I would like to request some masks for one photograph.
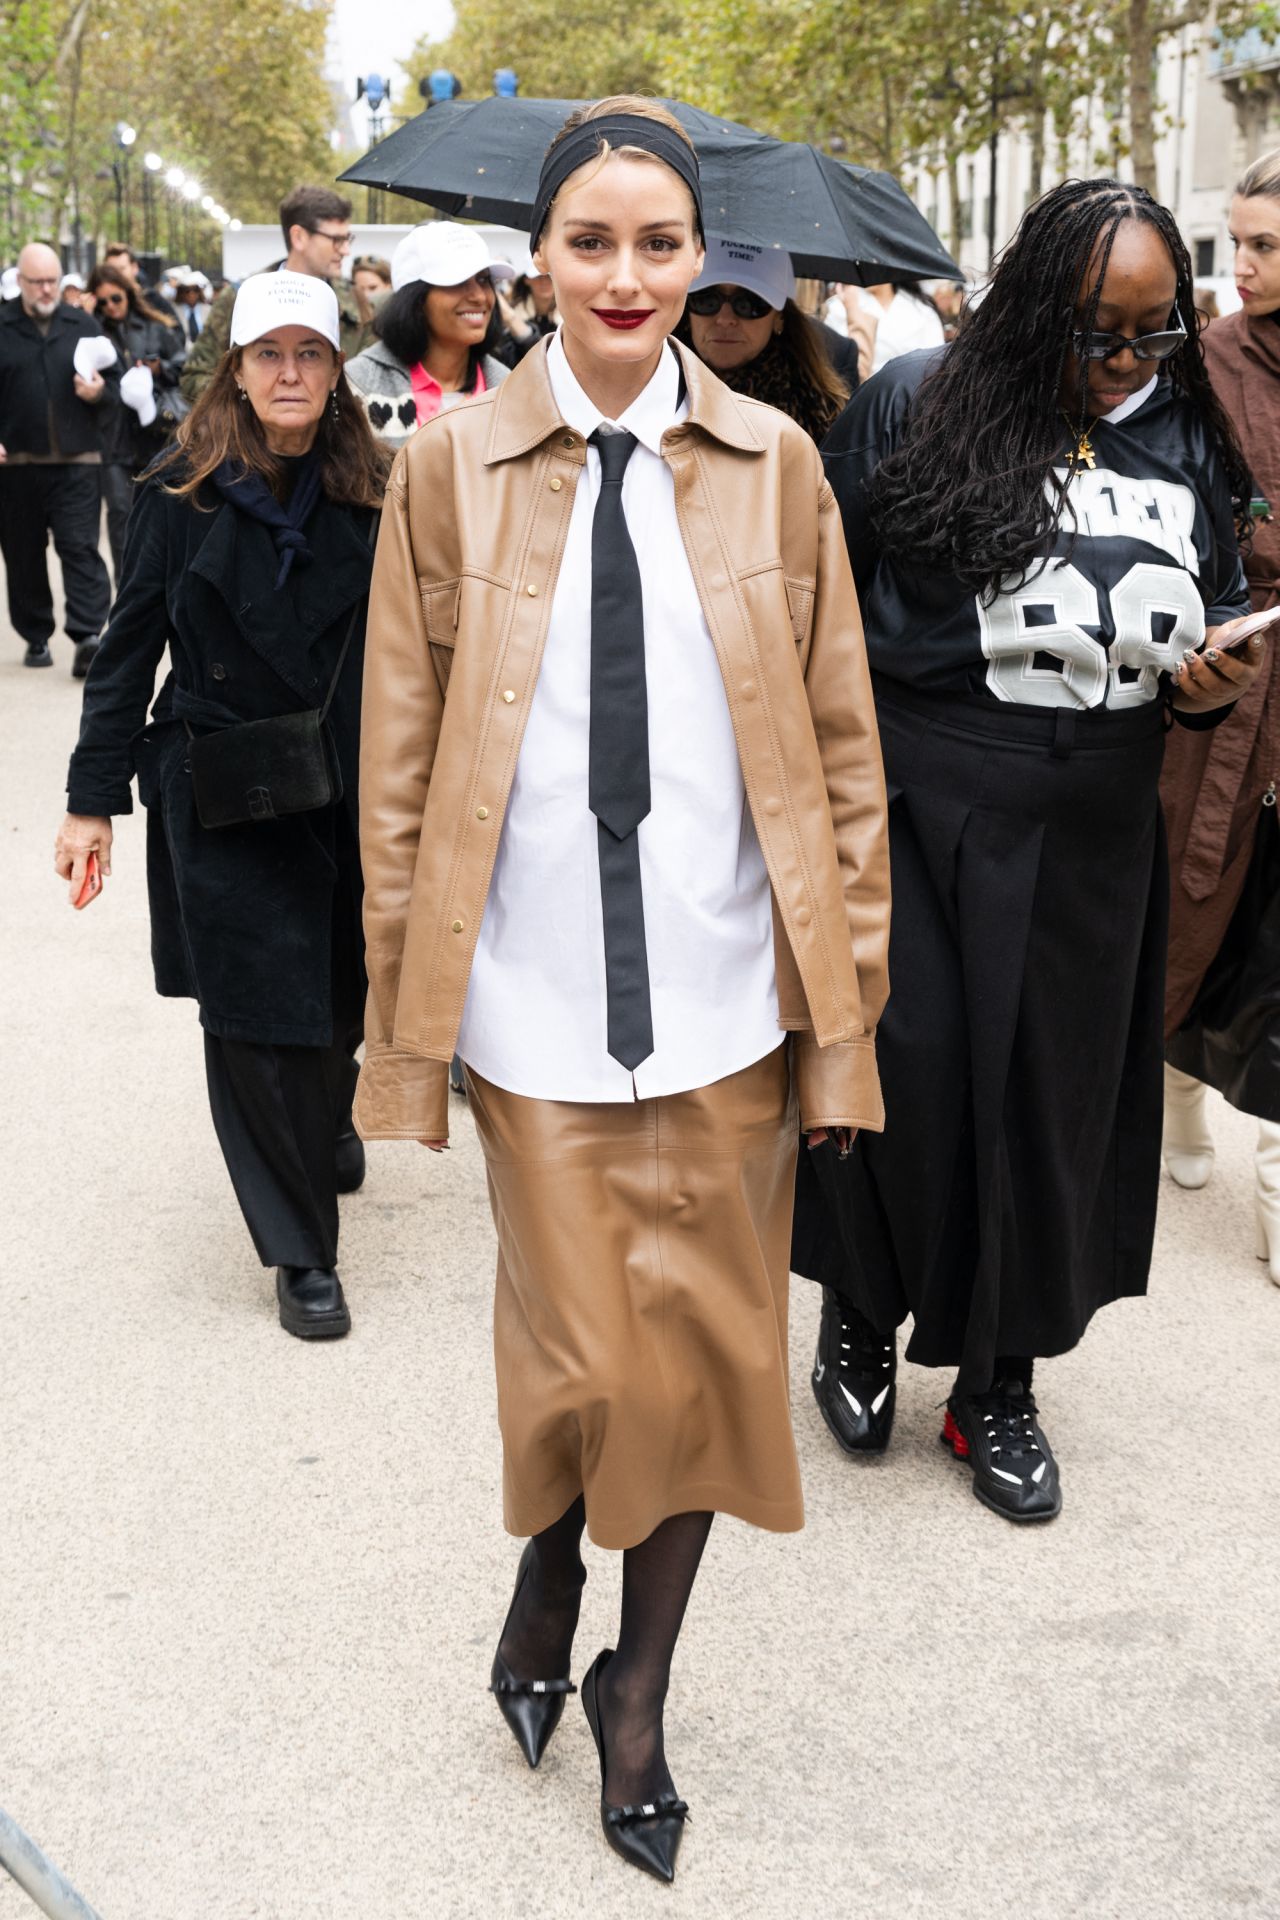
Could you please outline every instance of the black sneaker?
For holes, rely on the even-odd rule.
[[[883,1453],[889,1444],[896,1403],[896,1336],[881,1334],[831,1289],[823,1288],[823,1306],[812,1383],[816,1403],[832,1435],[846,1453],[863,1455]]]
[[[1038,1422],[1035,1399],[1018,1379],[997,1380],[990,1393],[963,1398],[951,1396],[940,1441],[973,1470],[973,1494],[988,1508],[1016,1522],[1049,1520],[1059,1515],[1063,1501],[1056,1462]]]
[[[26,648],[23,664],[27,667],[32,668],[53,667],[53,657],[47,642],[42,643],[29,643]]]
[[[100,642],[97,638],[80,640],[76,645],[71,672],[74,679],[84,679],[87,675],[94,659],[99,651]]]

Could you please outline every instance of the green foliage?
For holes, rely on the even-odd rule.
[[[273,219],[281,193],[301,179],[331,180],[335,172],[327,133],[333,117],[331,95],[323,73],[328,0],[0,0],[0,96],[12,182],[8,205],[0,204],[0,254],[7,258],[32,231],[53,232],[77,209],[87,236],[115,237],[115,186],[110,167],[121,158],[112,131],[125,120],[138,132],[129,163],[134,245],[141,241],[140,187],[143,155],[149,148],[198,177],[203,189],[243,220]],[[215,254],[214,236],[200,214],[201,252]],[[168,230],[162,206],[159,237]]]
[[[522,93],[531,97],[601,97],[617,92],[662,92],[660,45],[681,32],[686,8],[672,0],[584,0],[570,8],[560,0],[457,0],[454,30],[443,40],[420,39],[406,62],[416,87],[400,104],[400,112],[415,113],[424,104],[416,91],[417,80],[438,66],[454,70],[462,81],[464,94],[473,98],[490,94],[494,69],[506,65],[517,69]]]

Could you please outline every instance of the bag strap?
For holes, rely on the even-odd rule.
[[[336,666],[323,704],[319,713],[319,721],[322,726],[327,718],[347,656],[362,606],[367,604],[367,594],[357,599],[354,606]],[[366,544],[372,547],[380,524],[380,511],[372,511]]]

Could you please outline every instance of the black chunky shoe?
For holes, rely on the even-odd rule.
[[[366,1173],[366,1157],[364,1144],[348,1119],[346,1126],[337,1134],[335,1142],[335,1168],[336,1190],[338,1194],[347,1194],[357,1191],[363,1184]]]
[[[816,1403],[833,1437],[847,1454],[882,1454],[889,1444],[896,1406],[896,1336],[880,1334],[830,1288],[824,1288],[821,1321],[811,1382]]]
[[[350,1331],[351,1321],[340,1281],[335,1270],[282,1266],[277,1268],[277,1292],[280,1322],[284,1329],[298,1338],[310,1340],[340,1339]]]
[[[91,665],[99,650],[100,642],[96,639],[85,639],[76,644],[71,672],[74,679],[84,679],[87,675]]]
[[[673,1791],[658,1796],[651,1802],[614,1808],[605,1801],[606,1759],[597,1688],[598,1677],[613,1656],[613,1648],[601,1651],[584,1677],[582,1688],[583,1705],[599,1756],[602,1786],[600,1804],[601,1825],[608,1843],[624,1860],[668,1884],[674,1881],[676,1860],[689,1812],[687,1804]]]
[[[498,1705],[530,1768],[536,1769],[563,1714],[566,1697],[578,1691],[568,1676],[526,1681],[517,1679],[501,1655],[501,1645],[511,1615],[532,1561],[533,1547],[531,1541],[525,1548],[520,1561],[513,1596],[494,1657],[489,1690],[495,1695]]]
[[[52,667],[53,663],[52,653],[47,642],[29,643],[26,648],[23,663],[25,667],[32,668]]]
[[[950,1398],[940,1441],[973,1470],[973,1493],[985,1506],[1015,1522],[1045,1521],[1058,1516],[1062,1505],[1061,1486],[1056,1462],[1038,1422],[1035,1399],[1019,1379],[998,1379],[988,1394]]]

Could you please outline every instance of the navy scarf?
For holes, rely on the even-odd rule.
[[[228,459],[212,475],[214,485],[227,501],[268,527],[281,561],[275,589],[282,589],[295,560],[306,566],[314,558],[303,529],[322,492],[320,461],[312,452],[297,463],[296,478],[287,505],[282,505],[260,474],[243,470]]]

